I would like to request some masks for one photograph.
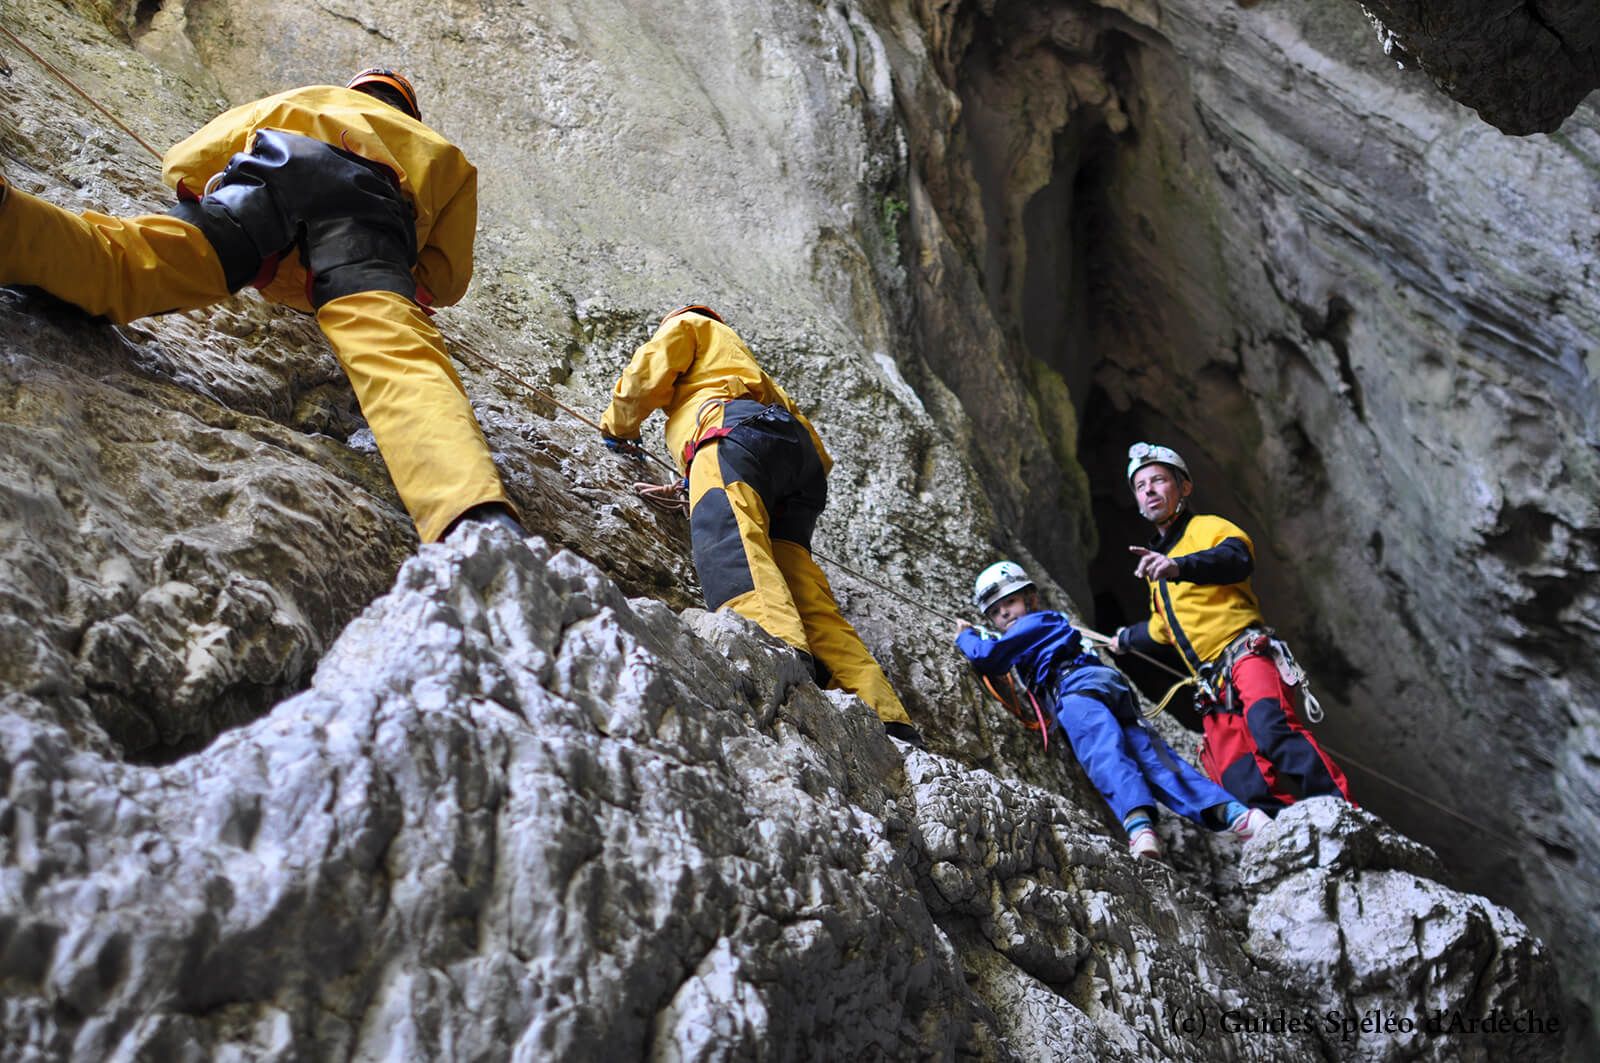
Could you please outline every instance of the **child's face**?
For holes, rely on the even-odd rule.
[[[1006,596],[989,608],[985,615],[1002,635],[1020,618],[1033,610],[1034,591],[1027,589],[1023,589]]]

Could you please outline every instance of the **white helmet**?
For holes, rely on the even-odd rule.
[[[1177,470],[1185,480],[1192,481],[1188,468],[1182,457],[1173,449],[1161,445],[1139,442],[1130,446],[1128,452],[1127,480],[1131,489],[1136,473],[1145,466],[1156,463],[1167,465]]]
[[[973,602],[980,612],[987,615],[989,609],[1002,599],[1017,591],[1035,586],[1033,582],[1019,565],[1010,561],[1001,561],[986,568],[977,578],[974,585]]]

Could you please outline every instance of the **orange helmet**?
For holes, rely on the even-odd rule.
[[[406,105],[402,109],[413,118],[420,120],[420,110],[415,91],[407,78],[395,71],[385,68],[374,67],[363,70],[354,76],[347,84],[347,88],[362,91],[368,85],[380,85],[385,86],[397,92]]]
[[[662,324],[675,317],[688,312],[696,312],[719,322],[726,324],[723,318],[714,310],[704,304],[686,304],[675,309],[664,315],[661,319]]]

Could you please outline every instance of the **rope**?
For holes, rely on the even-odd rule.
[[[678,488],[678,484],[674,483],[662,485],[651,482],[635,482],[632,487],[636,495],[652,506],[664,512],[681,514],[685,516],[689,514],[689,500]]]
[[[1180,680],[1172,685],[1158,704],[1143,714],[1147,718],[1154,718],[1164,711],[1177,693],[1186,688],[1196,685],[1198,681],[1196,677],[1190,676]]]
[[[1124,652],[1140,658],[1166,673],[1192,682],[1194,677],[1132,647],[1127,647]],[[1116,638],[1085,627],[1075,621],[1075,625],[1084,637],[1105,647],[1109,650],[1116,645]]]
[[[1016,697],[1016,682],[1013,677],[1014,673],[1007,673],[1006,678],[1007,686],[1013,697],[1008,698],[1000,694],[988,676],[981,677],[984,686],[989,692],[1006,710],[1029,730],[1040,733],[1044,749],[1048,752],[1049,728],[1045,716],[1033,692],[1024,685],[1036,719],[1030,721],[1024,713],[1020,699]]]
[[[121,121],[108,109],[25,43],[8,28],[0,24],[0,30],[9,39],[63,83],[99,111],[115,125],[152,155],[159,162],[162,158],[162,153],[156,149]]]
[[[1124,652],[1140,658],[1161,670],[1178,677],[1178,681],[1171,685],[1158,704],[1143,713],[1145,718],[1152,719],[1164,711],[1179,692],[1198,683],[1197,677],[1181,672],[1161,661],[1132,647],[1127,647]],[[1078,624],[1079,631],[1085,638],[1110,650],[1118,642],[1115,638]]]
[[[1451,818],[1473,829],[1477,838],[1486,838],[1505,855],[1513,859],[1520,867],[1527,854],[1513,849],[1510,844],[1498,836],[1485,830],[1485,824],[1471,819],[1462,813],[1435,800],[1423,793],[1365,764],[1319,739],[1319,743],[1330,756],[1390,785],[1410,797]],[[1575,866],[1562,869],[1559,873],[1583,879],[1592,885],[1600,887],[1600,879]]]

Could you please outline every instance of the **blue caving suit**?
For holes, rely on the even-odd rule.
[[[1031,690],[1045,693],[1049,706],[1066,733],[1078,759],[1119,820],[1138,807],[1153,807],[1158,799],[1171,810],[1195,822],[1216,829],[1204,819],[1205,810],[1229,803],[1233,797],[1181,758],[1168,744],[1143,725],[1134,695],[1123,676],[1084,650],[1079,632],[1062,612],[1043,610],[1024,615],[999,639],[986,638],[975,629],[963,629],[956,639],[957,646],[982,676],[1001,677],[1015,667]]]

